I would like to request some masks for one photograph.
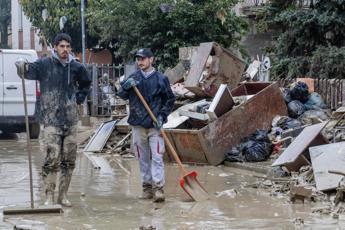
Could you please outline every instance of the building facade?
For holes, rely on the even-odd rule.
[[[9,38],[9,44],[10,48],[15,49],[33,49],[40,53],[46,49],[44,45],[39,42],[40,40],[38,34],[38,30],[33,27],[29,20],[24,14],[21,6],[18,0],[11,0],[11,32]]]

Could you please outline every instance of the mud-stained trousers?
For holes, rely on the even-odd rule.
[[[62,193],[67,192],[75,165],[77,150],[77,143],[76,139],[77,133],[77,124],[72,126],[61,126],[57,127],[51,126],[44,126],[44,147],[46,154],[45,160],[42,169],[43,179],[45,188],[45,193],[54,193],[56,185],[57,174],[60,169],[59,188],[59,195]]]
[[[142,183],[151,185],[155,188],[162,188],[165,183],[164,168],[163,155],[165,151],[164,138],[160,135],[160,131],[152,128],[150,129],[146,129],[139,126],[133,126],[132,129],[133,140],[134,150],[139,161]]]

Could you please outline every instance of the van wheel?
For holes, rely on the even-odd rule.
[[[37,139],[39,137],[40,129],[40,125],[37,123],[33,123],[35,124],[31,124],[30,127],[30,139]]]

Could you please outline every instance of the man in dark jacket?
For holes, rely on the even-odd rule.
[[[142,198],[147,199],[153,198],[153,202],[161,202],[165,200],[163,188],[165,182],[164,175],[164,170],[163,155],[165,151],[164,141],[159,130],[167,120],[168,115],[172,110],[175,101],[175,97],[171,90],[169,82],[166,76],[155,70],[152,66],[154,59],[153,54],[150,49],[146,48],[139,50],[136,54],[136,60],[140,69],[134,73],[126,80],[121,83],[121,88],[118,94],[122,99],[129,99],[130,110],[129,115],[128,122],[132,127],[133,142],[136,153],[139,160],[143,190]],[[157,124],[153,122],[144,106],[132,88],[133,86],[137,87],[151,108],[158,121]]]
[[[16,63],[18,74],[25,77],[26,79],[39,81],[41,94],[40,99],[40,106],[39,119],[40,123],[44,125],[44,139],[46,156],[42,171],[46,197],[46,205],[54,204],[54,193],[56,185],[57,173],[60,169],[60,173],[57,203],[66,206],[72,206],[66,196],[75,164],[77,149],[77,144],[76,140],[78,116],[77,104],[81,104],[85,99],[88,93],[91,82],[90,77],[85,67],[74,59],[71,53],[71,37],[66,34],[58,34],[54,40],[54,49],[51,57],[45,57],[38,60],[33,63],[29,63],[24,60],[18,60]]]

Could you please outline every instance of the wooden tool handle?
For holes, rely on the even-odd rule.
[[[328,170],[328,173],[336,174],[340,175],[345,176],[345,172],[338,171],[336,170]]]
[[[165,141],[175,160],[179,166],[181,170],[181,173],[185,175],[187,174],[187,172],[182,164],[182,163],[177,153],[172,145],[163,128],[160,129],[160,130],[163,137]],[[153,121],[157,123],[157,120],[155,116],[144,98],[136,86],[133,87],[137,95],[143,104],[150,116]]]
[[[25,84],[24,73],[21,77],[22,85],[22,89],[24,106],[25,118],[26,132],[27,144],[27,148],[29,164],[29,169],[30,187],[30,197],[31,209],[34,209],[34,205],[33,188],[33,184],[32,165],[32,157],[31,150],[30,133],[29,124],[28,111],[27,104],[26,89]]]

